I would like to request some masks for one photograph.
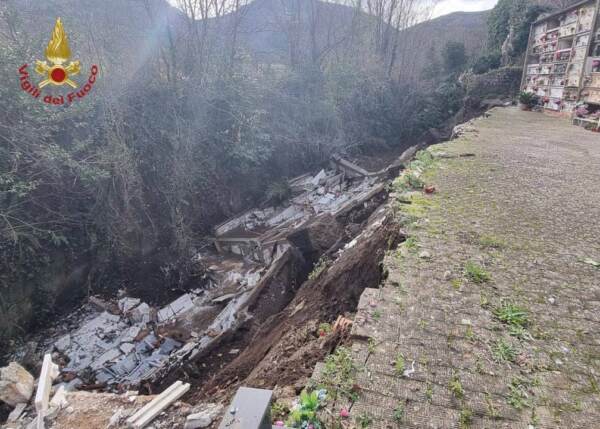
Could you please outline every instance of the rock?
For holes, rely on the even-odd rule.
[[[193,414],[188,415],[183,429],[190,429],[205,428],[209,426],[222,412],[223,406],[219,404],[207,404],[200,407],[194,407],[197,409],[202,408],[202,410]]]
[[[431,257],[431,253],[425,250],[423,251],[421,251],[418,256],[422,259],[430,259]]]
[[[34,386],[34,379],[32,375],[16,362],[11,362],[8,366],[0,369],[0,400],[14,407],[18,404],[28,402],[32,395]]]
[[[111,417],[107,426],[107,428],[118,427],[120,422],[125,416],[123,412],[123,408],[121,406]]]
[[[452,272],[449,270],[448,270],[444,272],[443,277],[444,280],[447,281],[451,280],[452,276]]]

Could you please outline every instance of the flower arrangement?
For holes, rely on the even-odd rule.
[[[304,429],[321,429],[322,425],[317,416],[317,412],[323,402],[327,398],[327,393],[323,388],[317,391],[307,392],[306,390],[302,391],[298,404],[292,409],[286,424],[291,428]]]
[[[577,117],[581,118],[585,117],[589,114],[589,110],[587,109],[587,105],[581,105],[575,109],[575,113]]]

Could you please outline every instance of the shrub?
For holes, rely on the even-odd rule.
[[[519,102],[525,106],[529,108],[536,106],[539,102],[539,97],[535,94],[530,92],[522,91],[519,95]]]

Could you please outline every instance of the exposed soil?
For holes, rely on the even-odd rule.
[[[194,395],[199,398],[229,396],[239,384],[254,387],[269,388],[293,386],[298,392],[312,372],[315,364],[330,352],[343,339],[340,334],[332,334],[320,339],[318,335],[318,325],[322,322],[333,322],[338,316],[354,311],[362,291],[367,287],[376,287],[382,279],[381,263],[386,249],[401,238],[398,228],[391,216],[384,210],[379,210],[367,222],[367,227],[356,240],[356,244],[344,250],[341,255],[315,278],[308,280],[301,285],[295,296],[282,311],[273,314],[260,323],[255,320],[247,326],[243,335],[247,340],[245,349],[205,380],[196,379],[197,389]],[[219,353],[242,344],[234,342],[223,347]]]

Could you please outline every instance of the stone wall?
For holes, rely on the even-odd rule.
[[[522,67],[504,67],[498,69],[492,70],[483,74],[477,75],[471,73],[463,75],[461,78],[466,88],[468,96],[482,99],[499,98],[503,99],[512,98],[518,94],[522,75]]]

